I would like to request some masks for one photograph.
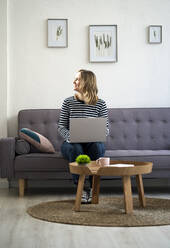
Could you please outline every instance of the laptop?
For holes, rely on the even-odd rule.
[[[106,140],[106,126],[107,120],[106,118],[98,117],[92,117],[88,118],[70,118],[70,142],[73,143],[77,143],[96,142],[105,142]]]

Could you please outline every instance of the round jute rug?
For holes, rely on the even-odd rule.
[[[127,226],[131,227],[140,226],[170,225],[170,200],[166,199],[150,198],[146,198],[146,208],[140,207],[138,198],[133,198],[134,209],[132,214],[125,214],[123,198],[121,197],[100,197],[99,204],[88,204],[81,205],[80,213],[73,210],[74,204],[74,200],[66,200],[46,202],[33,206],[28,208],[27,212],[33,217],[43,220],[51,222],[55,222],[59,223],[80,225],[97,226]]]

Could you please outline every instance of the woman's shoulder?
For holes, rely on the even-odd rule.
[[[74,96],[71,96],[64,99],[65,104],[66,103],[68,103],[74,101]]]
[[[106,103],[103,99],[99,98],[97,102],[97,104],[102,105],[106,105]]]

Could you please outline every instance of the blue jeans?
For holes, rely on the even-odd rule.
[[[70,162],[74,162],[77,156],[81,154],[85,154],[89,156],[91,160],[96,160],[100,157],[103,157],[105,152],[105,147],[104,143],[100,142],[81,143],[72,143],[64,142],[61,147],[61,151],[64,158],[68,160]],[[75,174],[72,174],[74,184],[78,184],[79,175]],[[92,176],[89,176],[89,179],[90,187],[92,187]]]

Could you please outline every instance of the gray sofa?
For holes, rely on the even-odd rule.
[[[110,134],[107,139],[105,156],[108,156],[112,159],[119,160],[153,161],[153,172],[144,176],[146,178],[170,178],[170,108],[123,108],[116,109],[108,109]],[[61,187],[66,185],[66,182],[71,181],[71,176],[69,172],[68,163],[62,156],[60,152],[60,146],[63,141],[57,131],[57,126],[60,109],[32,109],[28,110],[21,110],[18,115],[18,130],[25,127],[29,128],[42,134],[48,138],[55,147],[56,153],[54,154],[40,153],[32,148],[29,154],[16,155],[16,138],[14,137],[4,138],[0,139],[0,178],[8,178],[9,181],[13,179],[19,180],[19,192],[20,196],[24,195],[25,184],[27,180],[53,179],[58,181]],[[106,178],[101,179],[106,180]]]

